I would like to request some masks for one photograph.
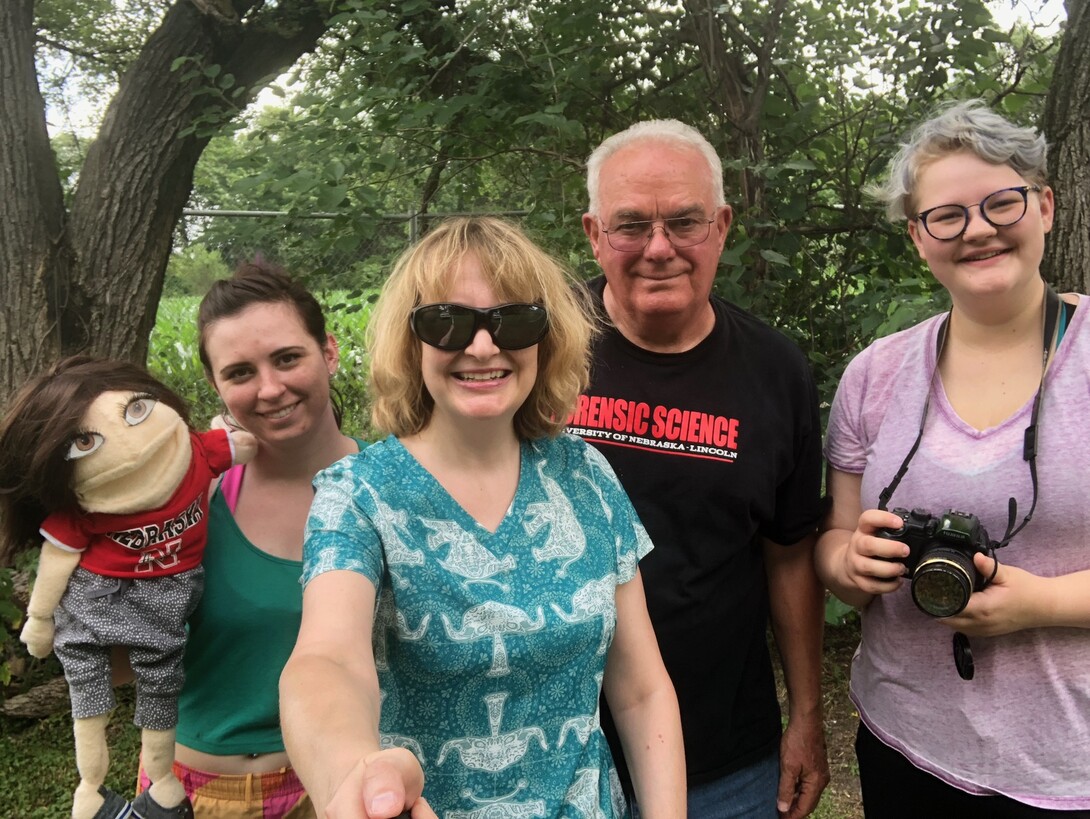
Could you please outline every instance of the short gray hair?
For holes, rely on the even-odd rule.
[[[1031,184],[1046,185],[1047,145],[1045,138],[1032,128],[1016,125],[992,110],[979,98],[949,104],[916,127],[891,161],[887,178],[882,184],[868,188],[868,192],[885,204],[887,217],[892,221],[899,221],[914,216],[914,196],[920,173],[926,165],[949,154],[960,151],[969,151],[984,161],[996,165],[1007,165],[1022,175]]]
[[[705,137],[693,127],[674,119],[639,121],[625,130],[617,133],[604,140],[590,155],[586,161],[587,171],[588,213],[598,217],[599,202],[598,198],[601,167],[608,158],[621,149],[637,143],[652,142],[663,143],[673,146],[698,150],[707,163],[710,181],[713,187],[714,207],[725,205],[722,165],[719,156]]]

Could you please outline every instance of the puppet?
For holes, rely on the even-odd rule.
[[[25,386],[13,399],[0,430],[0,565],[5,564],[12,550],[33,541],[42,542],[38,571],[20,638],[33,656],[44,657],[54,650],[65,671],[72,703],[76,764],[80,779],[73,798],[73,819],[186,819],[193,816],[191,805],[172,769],[186,625],[203,589],[202,555],[206,538],[209,489],[212,479],[232,465],[250,460],[258,447],[250,432],[217,430],[200,434],[189,427],[185,402],[139,367],[125,362],[77,356],[66,359]],[[135,724],[141,728],[142,761],[153,785],[131,803],[104,786],[109,760],[105,726],[115,702],[111,682],[111,650],[126,646],[136,682]]]

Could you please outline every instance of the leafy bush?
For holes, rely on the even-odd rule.
[[[230,271],[221,254],[200,244],[194,243],[185,246],[171,254],[164,282],[164,296],[187,295],[202,296],[215,280],[224,278],[229,275]]]
[[[835,626],[839,626],[859,622],[859,615],[855,608],[840,600],[831,593],[826,591],[825,606],[825,621],[828,625]]]
[[[12,677],[12,664],[17,646],[17,633],[22,623],[23,613],[15,603],[14,598],[13,580],[14,570],[9,568],[0,568],[0,702],[3,702],[3,691],[10,684]]]
[[[199,342],[196,324],[196,312],[201,298],[197,296],[174,296],[161,299],[154,328],[150,337],[147,364],[149,371],[188,402],[192,422],[198,428],[206,428],[214,415],[220,412],[219,399],[211,385],[207,382],[199,357]]]

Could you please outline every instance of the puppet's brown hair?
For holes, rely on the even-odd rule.
[[[72,487],[73,462],[65,459],[68,445],[81,430],[82,419],[92,402],[103,392],[128,391],[147,394],[174,409],[188,424],[188,411],[184,400],[140,367],[129,362],[78,355],[67,358],[23,386],[10,402],[0,428],[0,566],[7,565],[15,552],[38,540],[38,527],[50,513],[78,509],[78,501]]]

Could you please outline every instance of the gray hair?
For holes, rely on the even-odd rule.
[[[926,165],[951,153],[969,151],[984,161],[996,165],[1007,165],[1022,175],[1031,184],[1046,185],[1047,144],[1045,138],[1032,128],[1015,125],[989,108],[978,98],[950,104],[916,127],[891,161],[887,179],[881,184],[868,188],[869,193],[885,204],[887,217],[892,221],[899,221],[914,216],[914,193],[921,172]]]
[[[664,143],[672,146],[697,150],[704,158],[708,166],[710,181],[713,187],[714,207],[725,205],[722,165],[719,156],[705,137],[693,127],[674,119],[639,121],[625,130],[617,133],[604,140],[590,155],[586,161],[587,171],[588,213],[598,216],[599,203],[598,198],[601,167],[608,158],[621,149],[637,143],[650,142]]]

